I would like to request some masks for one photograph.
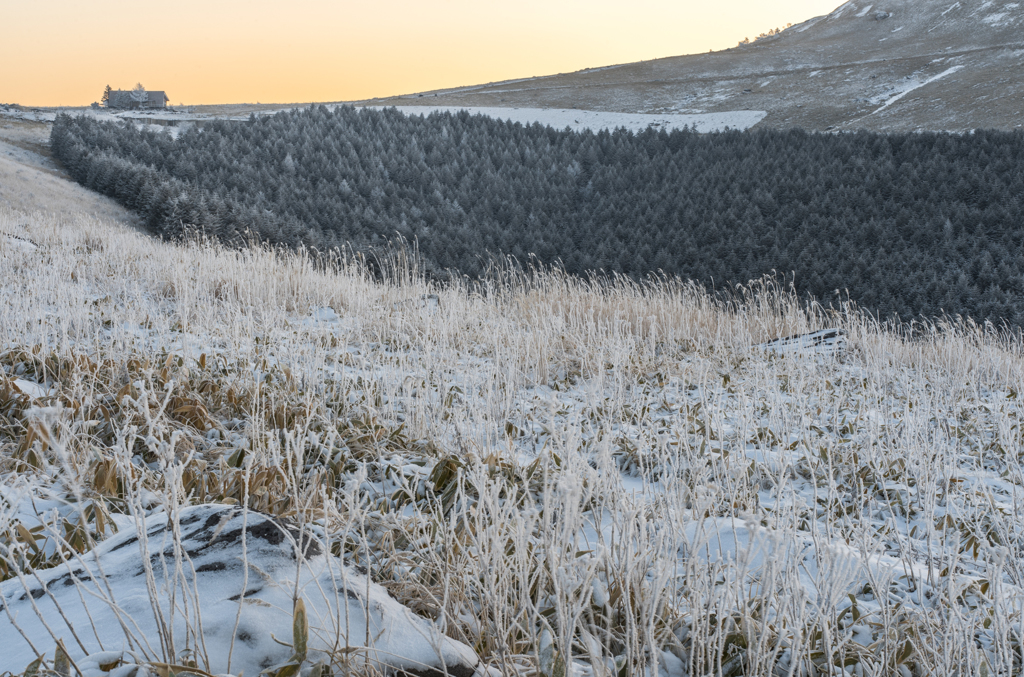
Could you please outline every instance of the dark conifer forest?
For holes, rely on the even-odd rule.
[[[228,242],[249,231],[270,242],[291,246],[373,248],[401,236],[416,243],[427,266],[436,275],[448,270],[477,277],[496,254],[560,265],[569,273],[616,272],[636,278],[659,272],[714,284],[743,283],[774,271],[794,278],[796,289],[826,303],[846,296],[884,318],[896,312],[905,320],[949,314],[1024,326],[1024,132],[812,134],[792,129],[702,134],[686,131],[576,133],[458,113],[409,118],[398,111],[316,107],[238,122],[218,121],[184,130],[177,138],[130,125],[62,115],[53,123],[52,152],[76,180],[138,212],[153,233],[174,238],[192,224]]]

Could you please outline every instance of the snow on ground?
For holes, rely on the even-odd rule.
[[[14,384],[17,389],[32,399],[41,399],[53,393],[52,389],[40,384],[22,379],[15,379]]]
[[[478,114],[528,125],[538,123],[561,130],[568,127],[574,131],[590,130],[595,131],[622,128],[637,132],[651,128],[669,131],[693,128],[702,133],[721,131],[727,129],[744,130],[754,126],[768,114],[764,111],[752,111],[748,110],[698,114],[638,114],[566,109],[428,106],[398,106],[398,110],[408,115],[428,115],[434,112],[453,112],[466,111],[474,115]]]
[[[294,649],[274,640],[291,641],[294,595],[303,599],[309,619],[309,664],[316,664],[340,646],[357,649],[350,654],[354,665],[418,670],[447,668],[452,675],[470,677],[479,659],[469,647],[445,637],[437,627],[400,605],[382,588],[329,553],[329,546],[292,524],[223,505],[199,505],[180,510],[170,520],[166,512],[158,512],[109,538],[90,553],[32,577],[12,579],[0,585],[0,637],[4,637],[0,671],[20,672],[35,659],[37,650],[52,654],[56,638],[62,638],[73,661],[103,652],[132,652],[134,658],[161,659],[160,645],[174,635],[214,672],[252,675],[289,661]]]

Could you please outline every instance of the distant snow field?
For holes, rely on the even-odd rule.
[[[751,128],[767,116],[767,111],[743,110],[696,114],[639,114],[568,109],[422,106],[398,106],[398,110],[408,115],[426,115],[438,111],[457,112],[461,110],[526,124],[537,122],[558,129],[570,128],[575,131],[624,128],[636,132],[649,128],[670,130],[692,127],[702,134],[729,129],[745,130]],[[153,128],[147,121],[171,121],[181,123],[213,119],[246,120],[248,116],[185,114],[172,111],[144,112],[132,111],[112,112],[105,109],[68,110],[74,114],[90,116],[105,121],[129,119],[144,127]],[[5,114],[7,118],[52,123],[57,113],[53,111],[18,111]],[[156,131],[168,131],[174,128],[159,126]],[[173,130],[172,135],[176,136],[179,130]]]
[[[636,133],[648,128],[663,129],[668,131],[690,127],[701,133],[706,133],[731,129],[746,130],[760,122],[767,115],[766,111],[746,110],[699,114],[638,114],[568,109],[426,106],[398,106],[398,110],[408,115],[428,115],[434,112],[458,112],[464,110],[472,114],[479,114],[529,125],[536,122],[558,129],[570,128],[575,131],[625,128]]]

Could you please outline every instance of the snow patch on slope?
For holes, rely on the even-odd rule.
[[[913,80],[907,82],[907,84],[897,89],[897,92],[885,99],[881,106],[871,114],[877,113],[887,108],[913,91],[947,76],[962,69],[964,66],[958,65],[947,69],[944,71],[923,81]],[[878,103],[879,99],[875,99],[875,103]]]
[[[1002,6],[1003,11],[999,11],[989,14],[982,18],[982,22],[992,26],[1001,26],[1016,22],[1013,16],[1014,11],[1019,7],[1019,3],[1008,3]]]

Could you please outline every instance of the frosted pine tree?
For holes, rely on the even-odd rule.
[[[144,106],[148,100],[148,94],[142,83],[137,83],[130,91],[130,97],[133,108],[138,108]]]

